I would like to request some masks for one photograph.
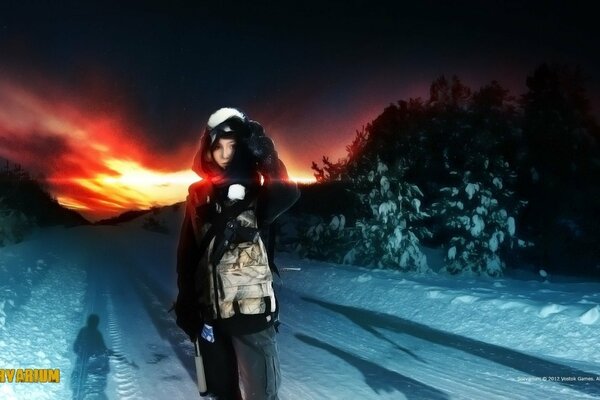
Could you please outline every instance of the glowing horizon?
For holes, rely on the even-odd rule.
[[[92,100],[84,103],[74,95],[63,92],[48,82],[39,82],[26,86],[13,81],[0,79],[0,156],[21,164],[34,174],[43,172],[49,191],[62,206],[78,212],[86,218],[93,221],[116,216],[125,211],[142,209],[173,204],[185,200],[188,186],[201,178],[191,170],[180,166],[192,164],[190,159],[197,143],[183,144],[168,154],[157,154],[150,144],[144,141],[145,135],[135,126],[130,124],[121,111],[117,110],[98,112]],[[288,168],[291,179],[300,183],[315,183],[315,178],[291,164]],[[282,146],[280,155],[294,157]]]
[[[101,191],[115,194],[115,200],[122,200],[126,198],[136,200],[126,203],[117,201],[97,200],[111,210],[110,212],[102,212],[77,199],[64,195],[56,196],[57,201],[64,207],[78,212],[88,219],[94,221],[117,216],[125,211],[142,210],[174,204],[185,200],[187,193],[187,188],[193,183],[202,179],[191,170],[162,173],[143,169],[131,161],[123,162],[113,159],[113,166],[119,163],[132,169],[122,169],[123,173],[119,176],[109,176],[101,174],[94,178],[87,179],[77,178],[66,178],[72,182],[93,190]],[[317,182],[314,177],[301,177],[291,176],[290,180],[299,183],[307,184]],[[65,181],[65,179],[55,178],[48,180],[56,183],[59,180]],[[120,193],[124,193],[128,196],[124,197]]]

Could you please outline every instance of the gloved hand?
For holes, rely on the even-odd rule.
[[[215,341],[214,331],[212,326],[207,324],[204,324],[200,335],[203,339],[211,343],[214,343]]]
[[[248,124],[250,128],[250,135],[245,139],[248,148],[258,164],[259,169],[262,173],[271,174],[277,167],[278,155],[272,139],[265,135],[264,129],[260,123],[249,119]]]

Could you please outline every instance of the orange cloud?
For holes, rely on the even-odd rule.
[[[92,220],[114,215],[126,210],[173,203],[184,199],[187,186],[198,178],[191,170],[166,170],[165,165],[183,165],[184,148],[168,161],[164,157],[154,158],[146,149],[141,132],[123,122],[122,116],[96,112],[87,105],[78,107],[77,97],[71,97],[50,85],[28,87],[0,78],[0,156],[21,163],[28,169],[46,176],[50,192],[65,206],[77,210]],[[148,160],[156,160],[161,166],[157,170]],[[193,148],[187,150],[192,154]]]
[[[95,106],[90,98],[83,100],[74,95],[41,80],[25,85],[0,77],[0,156],[20,163],[35,174],[41,173],[45,176],[50,192],[63,206],[76,210],[92,221],[116,215],[128,210],[175,203],[185,198],[189,184],[200,179],[189,168],[197,143],[181,145],[176,151],[169,154],[158,154],[148,150],[149,144],[144,141],[144,134],[117,111]],[[314,181],[313,176],[292,166],[289,171],[298,181]],[[288,154],[283,149],[282,156]]]

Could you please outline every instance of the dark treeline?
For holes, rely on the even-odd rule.
[[[71,226],[90,223],[74,211],[64,208],[50,195],[45,186],[43,177],[37,178],[32,177],[29,173],[18,164],[14,164],[6,160],[0,166],[0,245],[20,241],[33,226],[43,226],[60,225]]]
[[[482,160],[487,163],[499,160],[513,172],[504,178],[512,182],[508,195],[516,201],[521,200],[526,203],[518,215],[517,228],[520,237],[536,244],[513,254],[512,266],[529,263],[554,272],[577,274],[596,274],[600,273],[600,149],[600,128],[592,115],[589,101],[585,93],[585,77],[579,69],[565,66],[543,64],[527,78],[527,93],[516,98],[495,81],[475,91],[463,84],[457,77],[436,79],[431,86],[428,100],[416,99],[403,100],[384,109],[381,115],[357,132],[353,141],[347,147],[347,157],[334,163],[324,156],[321,165],[312,163],[318,183],[331,187],[333,182],[350,187],[358,176],[364,176],[380,160],[389,165],[402,164],[405,169],[402,179],[416,185],[423,191],[423,207],[434,205],[442,196],[440,189],[453,185],[453,176],[447,173],[451,169],[461,176],[469,171],[472,180],[482,174]],[[443,215],[433,214],[426,222],[434,235],[424,242],[435,246],[444,243],[450,233],[444,227]],[[350,218],[370,211],[352,208],[344,211]]]

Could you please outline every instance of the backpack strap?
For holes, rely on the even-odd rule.
[[[276,240],[277,229],[277,225],[274,220],[268,227],[269,232],[268,235],[268,239],[267,254],[269,266],[272,272],[274,272],[281,280],[281,276],[278,268],[274,261],[274,255]]]
[[[219,262],[224,253],[226,248],[230,244],[235,233],[235,229],[237,225],[234,221],[243,211],[247,210],[251,203],[255,200],[255,190],[249,190],[244,199],[236,202],[230,206],[222,209],[221,212],[214,215],[213,222],[209,230],[212,235],[215,236],[215,241],[212,254],[211,255],[211,262],[215,265]],[[207,239],[208,243],[213,238],[211,237]],[[209,232],[206,233],[205,237],[207,237]]]
[[[277,266],[274,261],[274,254],[276,238],[277,228],[276,222],[274,221],[268,225],[268,234],[267,255],[269,267],[272,273],[274,273],[282,280],[279,270]],[[273,325],[276,332],[279,333],[279,327],[280,323],[279,316],[279,306],[277,296],[275,296],[275,312],[271,316],[273,319]],[[270,297],[266,303],[266,310],[265,314],[267,314],[267,310],[269,310],[271,306]]]
[[[198,225],[197,216],[197,212],[192,213],[192,224],[200,257],[201,257],[207,249],[212,239],[216,237],[222,237],[228,222],[236,218],[249,207],[250,203],[254,200],[254,191],[249,191],[245,199],[241,200],[226,208],[223,208],[220,213],[216,213],[212,215],[212,223],[210,227],[203,236],[200,233],[200,228]],[[192,207],[201,207],[206,205],[196,206],[199,202],[196,193],[192,193],[193,197]],[[222,244],[220,243],[215,243],[215,247]]]

